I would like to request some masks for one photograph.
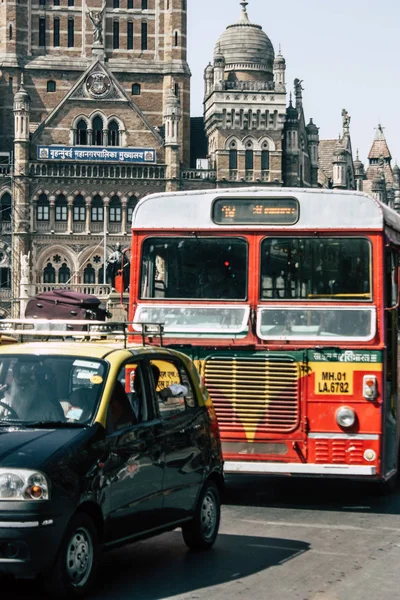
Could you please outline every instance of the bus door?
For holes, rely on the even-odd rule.
[[[398,284],[399,256],[397,249],[387,248],[385,255],[385,339],[386,344],[385,379],[385,396],[383,420],[382,425],[384,434],[383,443],[383,465],[384,473],[388,473],[397,466],[398,444],[398,435],[396,431],[396,422],[398,418],[398,410],[399,368],[398,361],[399,357],[398,322],[399,315],[398,304],[399,288]]]

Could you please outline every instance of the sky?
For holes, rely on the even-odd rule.
[[[341,112],[344,107],[351,115],[351,135],[354,158],[358,148],[361,161],[366,162],[378,123],[382,125],[393,159],[400,163],[400,79],[399,75],[400,55],[400,4],[399,0],[335,0],[285,0],[281,2],[266,0],[248,0],[247,12],[251,21],[262,26],[277,52],[280,46],[286,60],[288,92],[293,86],[293,81],[296,77],[303,80],[303,103],[306,121],[311,117],[320,130],[320,139],[336,139],[342,128]],[[191,92],[191,116],[202,116],[204,91],[203,70],[213,58],[215,44],[227,25],[237,22],[241,12],[240,0],[188,0],[188,61],[192,73]]]

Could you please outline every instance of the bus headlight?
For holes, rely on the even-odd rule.
[[[355,423],[356,419],[356,414],[354,410],[349,407],[344,406],[339,408],[336,412],[336,421],[339,426],[343,428],[348,428],[352,427]]]

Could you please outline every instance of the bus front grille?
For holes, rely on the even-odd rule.
[[[300,418],[299,399],[299,371],[297,363],[290,357],[270,357],[250,358],[210,357],[205,364],[205,382],[214,404],[220,426],[223,431],[243,433],[243,428],[248,433],[260,434],[270,432],[291,432],[298,427]]]

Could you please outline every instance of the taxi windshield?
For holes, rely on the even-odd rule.
[[[95,415],[103,387],[106,368],[104,361],[85,357],[23,354],[1,356],[0,361],[0,426],[18,422],[25,425],[71,425],[75,424],[84,426],[90,423]]]

